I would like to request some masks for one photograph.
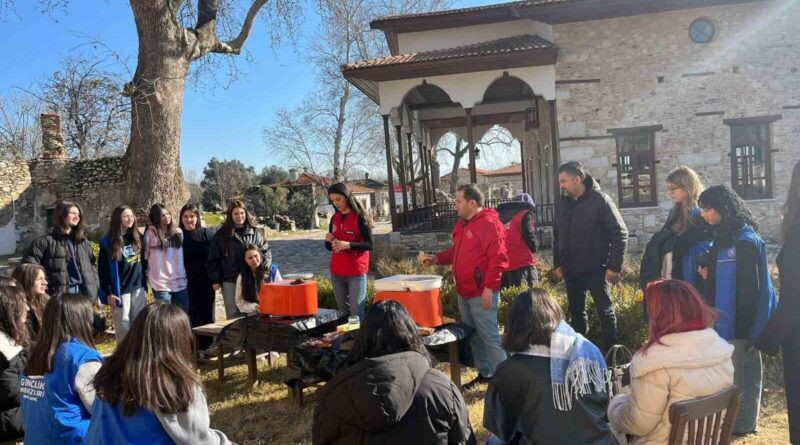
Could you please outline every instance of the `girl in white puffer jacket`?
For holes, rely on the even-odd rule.
[[[651,283],[646,289],[650,338],[647,344],[633,356],[630,369],[631,382],[629,393],[613,398],[608,409],[609,421],[616,430],[634,436],[632,444],[668,444],[671,425],[669,419],[669,408],[673,403],[714,394],[733,386],[734,370],[732,360],[733,346],[720,337],[713,328],[716,317],[715,311],[705,304],[695,288],[688,283],[680,280],[664,280]]]

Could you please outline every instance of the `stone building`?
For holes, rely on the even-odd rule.
[[[727,184],[737,190],[757,216],[765,239],[776,239],[792,166],[800,159],[800,39],[800,3],[790,0],[548,0],[524,1],[430,13],[376,19],[371,26],[385,34],[392,56],[344,66],[343,76],[378,103],[386,125],[387,147],[393,125],[404,155],[422,158],[446,131],[454,131],[476,141],[489,125],[502,125],[521,143],[522,188],[533,195],[542,210],[540,225],[547,225],[559,193],[556,174],[557,165],[570,160],[581,161],[619,206],[633,236],[632,243],[643,242],[662,225],[671,204],[666,195],[665,178],[671,170],[683,164],[697,169],[706,185]],[[413,203],[395,216],[395,231],[408,234],[432,227],[419,222],[426,203]],[[474,155],[470,153],[471,181],[477,178]],[[394,180],[404,182],[402,173]]]
[[[0,254],[5,255],[23,251],[33,239],[46,233],[51,226],[52,211],[56,202],[64,199],[73,201],[82,207],[84,222],[89,231],[106,230],[113,208],[124,202],[124,165],[122,157],[111,157],[88,160],[67,159],[60,128],[60,117],[54,114],[45,114],[41,116],[43,132],[43,154],[41,158],[32,160],[0,161]]]

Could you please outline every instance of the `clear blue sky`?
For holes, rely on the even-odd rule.
[[[307,7],[297,46],[287,45],[274,49],[270,47],[263,23],[257,23],[246,47],[254,59],[252,64],[241,64],[247,76],[225,89],[218,87],[204,91],[187,88],[184,103],[181,149],[181,162],[184,170],[200,172],[211,157],[238,159],[259,171],[263,166],[279,162],[270,158],[262,139],[263,127],[271,122],[274,111],[282,106],[293,107],[313,88],[314,69],[301,61],[298,48],[305,46],[305,38],[313,33],[318,21],[312,9]],[[129,66],[134,70],[137,47],[136,31],[129,3],[121,0],[74,0],[68,10],[58,10],[50,14],[42,14],[34,0],[16,0],[16,13],[10,13],[0,24],[0,60],[4,61],[0,71],[0,94],[8,94],[15,87],[26,87],[56,70],[62,57],[70,54],[83,43],[95,38],[122,55],[130,57]],[[502,2],[489,0],[456,0],[455,7],[461,7]]]

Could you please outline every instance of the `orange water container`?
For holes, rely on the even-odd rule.
[[[433,328],[443,325],[442,314],[442,307],[439,288],[420,291],[379,291],[375,293],[374,302],[378,302],[384,300],[390,300],[395,301],[403,305],[407,310],[418,326]]]
[[[316,281],[304,281],[298,282],[286,280],[263,284],[259,294],[259,313],[263,315],[286,316],[309,316],[317,313],[318,309],[317,286]]]

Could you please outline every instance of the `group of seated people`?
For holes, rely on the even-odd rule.
[[[109,358],[104,359],[94,346],[94,302],[83,294],[66,293],[48,299],[41,313],[29,318],[29,312],[37,311],[28,304],[26,288],[15,280],[5,277],[0,284],[0,443],[14,443],[24,437],[24,444],[40,445],[105,444],[229,444],[224,433],[211,429],[206,401],[200,377],[195,369],[193,337],[188,317],[178,305],[156,301],[145,307],[132,322],[130,330]],[[38,319],[40,328],[34,340],[29,333],[28,324],[30,319]]]
[[[509,312],[502,346],[511,356],[499,366],[488,387],[484,402],[483,425],[491,433],[486,444],[616,444],[630,440],[634,444],[667,444],[670,435],[669,406],[675,402],[711,395],[733,386],[732,346],[720,337],[713,328],[716,316],[691,284],[678,280],[664,280],[651,283],[646,292],[650,335],[648,343],[633,356],[628,390],[609,401],[607,368],[601,351],[567,324],[557,300],[539,287],[518,294]],[[401,304],[383,301],[370,308],[349,358],[349,365],[319,391],[313,426],[313,443],[322,445],[367,444],[476,444],[476,439],[470,423],[466,402],[454,384],[435,368],[416,331],[415,324]]]
[[[48,300],[41,314],[37,340],[32,343],[27,325],[30,316],[25,289],[11,278],[0,281],[0,384],[5,399],[0,399],[0,441],[17,441],[24,431],[25,444],[229,444],[224,433],[211,429],[204,391],[193,361],[193,338],[187,314],[176,305],[158,301],[145,307],[132,322],[130,330],[110,357],[103,359],[93,343],[93,302],[85,295],[66,293]],[[670,431],[668,407],[675,402],[716,393],[733,385],[732,346],[714,331],[715,312],[706,305],[693,286],[677,279],[651,282],[645,295],[650,323],[648,343],[633,356],[628,391],[609,400],[607,367],[600,350],[568,325],[556,299],[539,287],[518,294],[510,308],[502,345],[511,356],[499,366],[486,392],[482,425],[491,433],[486,444],[615,444],[632,437],[632,443],[667,443]],[[406,308],[391,300],[374,304],[367,313],[345,367],[318,392],[312,432],[313,444],[476,444],[464,396],[454,384],[436,368]]]

